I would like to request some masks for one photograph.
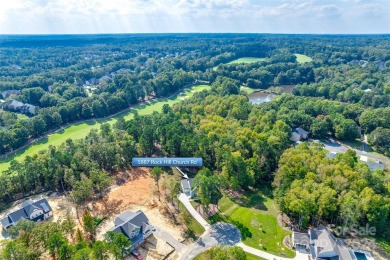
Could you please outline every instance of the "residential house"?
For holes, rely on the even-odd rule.
[[[34,115],[36,112],[36,106],[29,104],[26,103],[26,104],[16,100],[10,100],[5,104],[4,108],[9,110],[18,112],[26,114],[30,114]]]
[[[378,161],[372,162],[374,161],[368,161],[368,158],[365,156],[360,156],[360,162],[362,162],[366,164],[370,169],[370,170],[375,171],[373,170],[379,169],[384,170],[384,164],[382,162]],[[327,158],[334,159],[337,157],[337,153],[335,152],[329,152],[326,156]]]
[[[147,238],[155,232],[155,228],[150,224],[148,219],[144,213],[140,210],[136,211],[137,212],[126,211],[120,214],[114,221],[115,227],[107,231],[112,231],[116,234],[119,233],[123,233],[132,242],[129,250],[136,248],[142,244]]]
[[[16,100],[11,100],[8,105],[9,108],[15,110],[20,110],[24,105],[25,104],[21,102]]]
[[[94,85],[98,84],[98,80],[96,78],[92,78],[88,80],[84,83],[89,86],[90,85]]]
[[[5,90],[7,91],[3,91],[1,94],[4,99],[10,97],[12,95],[21,95],[21,92],[18,90]]]
[[[322,226],[315,229],[310,229],[307,234],[298,232],[293,232],[293,245],[296,250],[310,254],[313,260],[321,259],[338,260],[355,260],[356,258],[353,251],[347,248],[343,240],[336,238],[326,227]]]
[[[34,115],[36,112],[36,106],[29,104],[24,104],[24,105],[21,110],[22,113],[26,114],[30,114]]]
[[[186,196],[191,198],[195,195],[193,187],[193,178],[185,178],[181,180],[181,187],[183,191],[183,192]]]
[[[378,161],[375,162],[369,161],[365,162],[364,163],[371,169],[369,170],[375,171],[373,170],[379,169],[384,170],[384,164],[382,162]]]
[[[45,198],[36,201],[28,200],[24,201],[21,205],[21,208],[17,210],[10,213],[2,219],[0,221],[2,225],[4,231],[7,231],[11,227],[21,220],[25,219],[33,221],[38,222],[45,220],[49,218],[53,215],[52,210],[48,202]]]
[[[296,142],[301,141],[303,139],[307,139],[309,134],[309,132],[304,130],[304,129],[300,127],[293,129],[290,139],[291,141]]]
[[[105,82],[106,82],[111,79],[109,76],[102,76],[102,77],[98,79],[98,83],[101,84]]]

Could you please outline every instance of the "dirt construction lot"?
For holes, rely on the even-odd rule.
[[[116,177],[120,185],[114,185],[104,199],[101,199],[86,205],[95,215],[99,215],[105,201],[106,203],[115,202],[115,208],[98,227],[97,232],[97,240],[103,239],[106,231],[110,228],[114,226],[114,219],[122,212],[128,210],[133,211],[142,210],[148,218],[151,224],[160,230],[167,232],[170,236],[179,241],[183,241],[183,230],[181,226],[174,225],[172,220],[166,212],[165,208],[159,203],[154,180],[150,176],[148,168],[139,167],[127,172],[118,173]],[[142,259],[169,259],[176,258],[175,253],[173,248],[163,241],[151,235],[143,246],[139,249],[144,258]],[[76,210],[73,204],[63,195],[60,196],[55,193],[48,196],[44,195],[48,200],[53,210],[53,218],[49,221],[59,221],[64,214],[69,210],[77,222]],[[9,212],[19,208],[20,204],[23,200],[21,200],[8,210],[3,212],[0,217],[4,216]],[[42,196],[33,196],[29,199],[37,199]],[[83,209],[79,209],[80,215]],[[81,223],[77,227],[82,228]],[[131,255],[128,259],[134,259]],[[0,239],[5,239],[2,235]]]

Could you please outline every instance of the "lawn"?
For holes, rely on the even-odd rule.
[[[253,63],[262,61],[266,61],[268,59],[266,58],[249,57],[241,57],[243,58],[239,58],[228,63],[226,64],[236,64],[249,63]]]
[[[10,161],[14,159],[19,161],[23,160],[27,156],[31,156],[38,153],[40,151],[46,149],[51,145],[56,146],[60,145],[68,139],[81,139],[87,136],[92,129],[97,129],[104,123],[114,124],[118,119],[122,117],[127,120],[132,119],[133,117],[133,111],[137,110],[140,115],[145,115],[153,113],[155,111],[160,112],[164,104],[172,105],[180,101],[192,96],[195,92],[199,92],[205,89],[209,89],[211,87],[207,85],[197,85],[183,91],[182,95],[178,94],[170,98],[165,98],[138,105],[115,116],[102,119],[95,119],[86,121],[82,123],[77,123],[67,127],[60,131],[43,138],[15,154],[11,156],[4,158],[0,164],[0,173],[9,168]]]
[[[186,226],[188,230],[188,234],[191,238],[196,239],[202,235],[205,231],[204,227],[195,220],[185,207],[180,201],[179,203],[179,211],[180,211],[183,218],[184,223]]]
[[[211,260],[211,257],[208,250],[204,252],[195,257],[194,260]],[[245,253],[247,258],[245,259],[250,260],[260,260],[265,259],[251,254],[249,253]]]
[[[308,56],[300,54],[293,54],[296,56],[297,60],[297,62],[302,63],[311,62],[312,60],[312,58]]]
[[[253,191],[242,196],[238,199],[234,199],[224,196],[219,203],[221,213],[219,213],[209,219],[213,223],[220,221],[224,221],[235,225],[241,232],[243,243],[247,245],[275,255],[290,257],[295,257],[295,252],[283,246],[282,242],[284,238],[291,233],[279,226],[277,219],[278,210],[276,204],[271,196],[270,191]]]
[[[261,90],[259,89],[253,89],[245,86],[241,86],[240,89],[240,90],[245,92],[245,93],[249,95],[253,93],[254,92]]]
[[[262,61],[266,61],[268,59],[266,58],[250,57],[244,57],[233,60],[225,64],[238,64],[253,63]],[[213,67],[213,70],[216,70],[218,66],[214,66],[216,67]]]

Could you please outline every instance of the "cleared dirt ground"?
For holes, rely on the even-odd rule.
[[[116,181],[121,185],[116,185],[112,186],[105,199],[100,199],[86,205],[87,208],[99,210],[103,207],[103,200],[109,203],[115,201],[115,210],[98,226],[97,233],[97,240],[103,239],[106,231],[110,228],[114,226],[114,219],[122,212],[126,210],[135,211],[142,210],[149,219],[150,223],[157,228],[166,232],[179,241],[183,241],[183,230],[181,226],[174,225],[172,220],[166,212],[165,207],[158,202],[158,197],[156,191],[155,181],[150,177],[149,168],[143,167],[139,167],[126,172],[121,172],[116,175]],[[153,236],[151,236],[143,246],[139,250],[145,259],[172,259],[176,254],[173,248],[163,241]],[[76,209],[66,196],[54,193],[49,196],[42,194],[48,201],[53,210],[53,216],[50,221],[58,222],[69,210],[81,230],[81,224],[77,221]],[[4,216],[10,212],[20,208],[22,199],[7,210],[1,213],[0,217]],[[42,195],[29,197],[34,200],[39,199]],[[97,216],[101,212],[92,212]],[[81,217],[82,209],[79,209],[79,213]],[[131,255],[126,259],[134,259]],[[5,238],[0,235],[0,240]]]

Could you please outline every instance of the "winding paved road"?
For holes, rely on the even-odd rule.
[[[186,250],[182,252],[180,260],[190,260],[196,257],[196,256],[210,248],[219,244],[222,245],[228,245],[233,246],[240,242],[240,237],[241,237],[240,233],[237,228],[230,224],[221,222],[214,225],[210,226],[198,240],[187,248]]]
[[[372,153],[350,147],[346,145],[339,142],[335,143],[330,142],[328,141],[324,142],[323,141],[324,147],[325,149],[335,153],[344,153],[349,149],[356,151],[356,154],[359,156],[365,156],[372,159],[381,161],[382,162],[390,163],[390,159],[387,157],[383,155],[377,154]]]

